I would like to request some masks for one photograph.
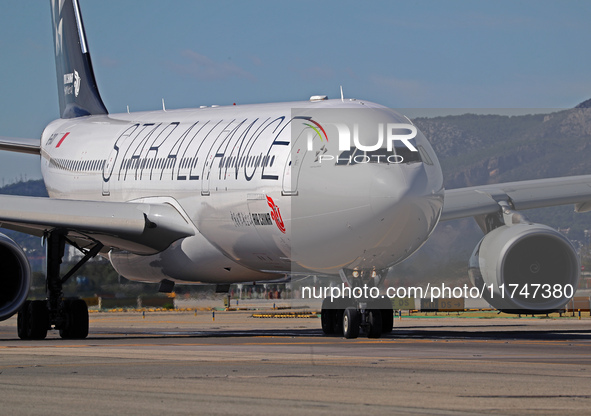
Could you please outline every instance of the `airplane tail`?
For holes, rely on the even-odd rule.
[[[78,0],[51,0],[54,43],[55,49],[58,90],[61,118],[72,118],[90,115],[109,114],[100,96],[96,82],[86,40],[86,36],[79,6]]]

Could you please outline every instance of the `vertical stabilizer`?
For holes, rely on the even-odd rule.
[[[51,0],[51,5],[58,90],[61,118],[71,118],[108,113],[99,93],[94,74],[79,6],[78,0]]]

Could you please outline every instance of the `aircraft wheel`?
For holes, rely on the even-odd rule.
[[[338,310],[334,310],[335,315],[334,322],[334,333],[338,336],[342,335],[343,333],[343,317],[345,310],[343,309],[336,309]]]
[[[381,311],[382,327],[382,334],[386,335],[392,333],[393,329],[393,324],[394,320],[393,313],[393,309],[382,309]]]
[[[66,299],[64,302],[64,307],[65,323],[64,327],[60,329],[60,336],[64,339],[83,339],[87,337],[89,329],[89,323],[88,308],[85,301],[81,299]]]
[[[343,310],[339,309],[322,309],[321,314],[321,324],[324,335],[342,335],[342,324]]]
[[[393,314],[393,309],[392,304],[390,299],[386,297],[374,300],[371,305],[371,309],[381,310],[382,334],[389,334],[392,332],[394,319]]]
[[[30,302],[27,309],[28,313],[26,319],[26,339],[40,340],[46,338],[49,325],[49,312],[45,301],[39,300]]]
[[[348,339],[356,338],[359,336],[360,326],[360,314],[358,309],[354,307],[349,307],[344,310],[342,318],[342,322],[343,336]]]
[[[343,331],[342,326],[343,315],[345,308],[351,303],[346,299],[336,299],[332,300],[327,298],[323,300],[321,312],[321,325],[325,335],[342,335]]]
[[[17,317],[17,331],[19,339],[28,339],[28,332],[29,306],[31,301],[26,300],[19,311]]]
[[[369,326],[368,331],[368,338],[379,338],[382,333],[382,311],[378,309],[372,309],[368,311],[368,322]]]
[[[325,298],[322,303],[321,316],[321,324],[324,335],[331,335],[335,333],[335,320],[336,316],[335,311],[332,306],[332,302],[327,298]]]
[[[331,335],[335,333],[335,321],[336,315],[334,310],[330,309],[324,309],[324,307],[321,311],[321,323],[322,329],[325,335]]]

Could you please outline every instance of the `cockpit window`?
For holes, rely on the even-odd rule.
[[[408,164],[421,162],[421,157],[419,151],[412,151],[405,146],[396,146],[395,149],[396,155],[400,156],[403,159],[398,163],[404,163]]]
[[[363,152],[358,150],[357,147],[349,150],[342,152],[337,159],[336,165],[354,165],[358,163],[363,163]]]
[[[421,154],[419,151],[411,151],[404,145],[399,147],[395,147],[393,151],[389,151],[385,148],[381,148],[374,151],[369,151],[365,152],[356,148],[342,152],[337,158],[336,165],[352,165],[368,163],[395,164],[402,164],[417,163],[422,161]]]
[[[419,152],[421,156],[422,161],[427,164],[429,165],[433,165],[434,164],[433,162],[426,151],[421,145],[417,146]]]
[[[368,163],[384,163],[389,164],[396,163],[400,163],[400,159],[395,153],[384,148],[382,148],[377,150],[369,152],[365,152],[366,158]]]

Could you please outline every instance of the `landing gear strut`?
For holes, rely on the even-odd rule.
[[[63,285],[71,276],[91,258],[95,257],[104,246],[100,243],[96,243],[90,250],[82,249],[67,239],[65,230],[53,230],[46,235],[47,254],[46,300],[25,301],[18,314],[17,323],[18,336],[22,339],[44,339],[49,329],[58,329],[61,337],[65,339],[82,339],[87,337],[89,328],[88,309],[85,301],[80,299],[65,299],[62,292]],[[72,244],[86,255],[64,276],[60,277],[60,268],[64,254],[66,242]]]
[[[321,312],[321,321],[323,332],[327,335],[341,335],[347,338],[357,338],[362,330],[370,338],[379,338],[384,334],[392,333],[393,326],[393,308],[389,298],[379,296],[375,298],[358,298],[352,295],[351,297],[331,298],[324,299]],[[357,272],[357,276],[344,272],[340,274],[343,280],[351,289],[363,287],[369,284],[376,288],[385,279],[378,277],[373,270],[366,273],[370,278],[363,279],[363,273]]]

